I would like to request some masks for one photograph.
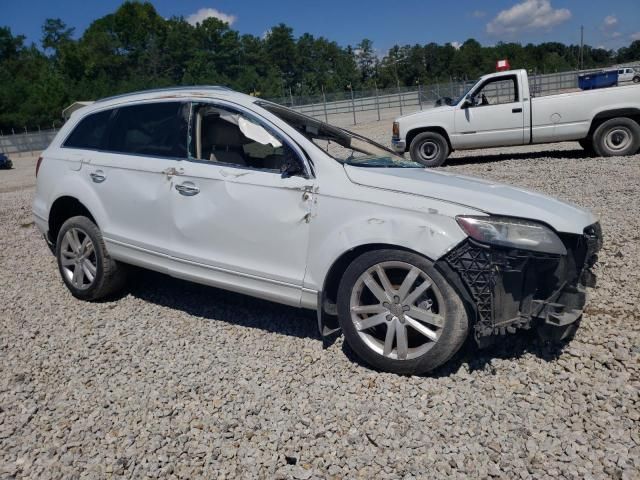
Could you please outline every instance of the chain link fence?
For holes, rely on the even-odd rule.
[[[478,80],[460,82],[434,83],[426,85],[359,91],[348,91],[331,94],[308,96],[288,96],[270,99],[270,100],[316,118],[339,125],[355,124],[386,119],[405,114],[434,107],[436,102],[445,97],[456,100],[469,90]],[[578,90],[578,79],[581,75],[619,68],[617,66],[603,69],[580,70],[548,74],[529,73],[530,92],[533,98]],[[511,93],[506,89],[495,94],[507,96]],[[624,67],[639,68],[640,63]]]
[[[388,120],[398,116],[434,107],[437,100],[447,97],[454,100],[460,97],[475,84],[476,80],[460,82],[438,82],[426,85],[354,91],[350,90],[334,93],[323,93],[312,96],[287,96],[268,99],[274,102],[294,109],[300,112],[336,125],[345,126],[375,121]],[[617,66],[604,69],[581,70],[541,75],[534,72],[529,73],[530,90],[533,97],[537,97],[578,90],[578,75],[616,69]],[[25,133],[11,133],[0,131],[0,152],[9,154],[45,150],[57,132],[56,128],[29,133],[25,127]],[[640,69],[640,63],[624,66]],[[510,94],[504,90],[496,95]]]

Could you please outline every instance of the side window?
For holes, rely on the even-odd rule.
[[[296,154],[279,135],[241,112],[230,109],[204,104],[195,104],[192,119],[190,154],[193,159],[221,163],[270,171],[280,172],[294,164],[302,168]]]
[[[176,158],[187,158],[187,138],[189,107],[188,103],[175,102],[143,104],[121,107],[117,111],[110,130],[107,145],[107,149],[114,152]]]
[[[91,149],[95,150],[103,148],[104,144],[104,139],[110,115],[112,114],[112,110],[107,110],[88,115],[88,116],[82,119],[65,141],[62,147],[85,149]]]
[[[513,103],[518,101],[517,81],[515,76],[510,77],[501,77],[491,80],[484,84],[478,92],[474,96],[476,105],[480,106],[489,105],[495,105]]]

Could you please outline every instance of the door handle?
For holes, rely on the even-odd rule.
[[[175,185],[175,189],[182,195],[187,196],[193,196],[199,193],[200,189],[192,182],[183,182],[185,183]]]
[[[512,111],[512,113],[522,113],[523,109],[521,108],[513,108]]]
[[[90,177],[94,183],[101,183],[105,181],[106,180],[106,176],[105,176],[103,171],[102,170],[98,170],[89,174]]]

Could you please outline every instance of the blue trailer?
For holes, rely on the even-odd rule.
[[[581,75],[578,78],[578,85],[581,90],[587,90],[610,87],[618,85],[618,70],[612,70],[610,71],[606,71]]]

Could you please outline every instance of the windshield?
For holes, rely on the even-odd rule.
[[[424,168],[420,164],[399,156],[389,149],[363,136],[318,120],[277,104],[265,101],[259,101],[255,103],[274,114],[294,128],[333,158],[341,163],[361,167],[386,168]]]

